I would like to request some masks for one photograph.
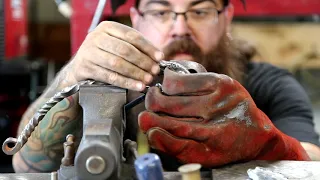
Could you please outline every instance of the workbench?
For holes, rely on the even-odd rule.
[[[248,169],[254,169],[257,167],[261,167],[271,171],[277,173],[281,174],[289,180],[316,180],[320,179],[320,161],[279,161],[275,162],[259,161],[250,161],[252,162],[230,165],[215,169],[213,169],[211,173],[203,172],[202,173],[203,180],[245,180],[249,179],[247,172]],[[181,179],[179,173],[165,173],[165,179],[170,180]],[[265,178],[260,180],[266,180]],[[270,178],[269,180],[274,180]]]
[[[278,161],[274,162],[262,161],[253,161],[244,163],[225,166],[220,168],[214,169],[210,172],[209,171],[201,172],[202,180],[245,180],[249,179],[247,172],[248,169],[254,169],[257,167],[265,168],[267,170],[280,174],[284,177],[289,180],[316,180],[320,179],[320,161]],[[0,174],[0,180],[19,180],[23,178],[25,180],[53,180],[52,176],[56,176],[55,173],[31,173],[27,174]],[[181,180],[181,175],[177,172],[164,172],[164,180]],[[134,179],[133,176],[124,175],[126,176],[121,179],[129,180]],[[272,178],[268,177],[268,180],[273,180]],[[128,170],[125,174],[130,173]]]

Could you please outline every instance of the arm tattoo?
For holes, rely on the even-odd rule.
[[[66,98],[54,106],[40,122],[23,148],[14,157],[14,166],[16,171],[23,172],[49,172],[58,169],[63,155],[63,142],[65,141],[65,137],[69,134],[75,134],[76,140],[80,141],[82,126],[82,110],[77,102],[78,98],[77,94],[74,95]],[[57,76],[50,86],[46,90],[28,109],[23,116],[18,130],[18,134],[21,133],[25,126],[40,107],[56,93],[66,87],[72,85],[66,79],[68,69],[67,65]]]
[[[81,123],[82,114],[79,106],[75,101],[74,97],[70,96],[60,102],[54,107],[49,111],[32,134],[28,141],[25,145],[20,151],[21,159],[29,168],[21,171],[40,172],[49,172],[58,169],[63,155],[63,143],[67,134],[73,133],[76,137],[80,137],[81,133]],[[19,133],[23,129],[25,124],[27,124],[28,120],[22,120],[25,122],[20,124]],[[32,113],[31,109],[27,115]],[[17,167],[16,172],[20,168]]]

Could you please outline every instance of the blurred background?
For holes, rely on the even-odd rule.
[[[55,75],[77,50],[86,36],[99,0],[72,0],[68,1],[58,0],[0,0],[0,124],[0,139],[1,145],[7,137],[15,137],[20,118],[26,109],[43,91],[47,84],[51,82]],[[287,69],[293,74],[306,90],[313,104],[317,132],[320,132],[320,8],[320,0],[267,0],[261,1],[247,0],[247,6],[245,11],[239,0],[233,0],[236,9],[233,31],[234,36],[247,40],[258,48],[258,55],[253,60],[269,62],[279,67]],[[135,0],[118,1],[121,6],[113,13],[111,5],[108,0],[107,5],[103,12],[102,20],[111,20],[130,25],[129,10]],[[0,172],[12,172],[11,156],[7,156],[0,151]]]

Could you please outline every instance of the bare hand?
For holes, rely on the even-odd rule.
[[[91,79],[103,82],[124,88],[138,91],[142,91],[148,83],[152,82],[154,75],[158,74],[160,70],[158,63],[163,57],[163,53],[156,48],[137,31],[127,26],[114,22],[110,22],[106,21],[99,24],[99,26],[93,31],[89,33],[73,59],[67,66],[68,72],[68,78],[77,82],[82,80]]]

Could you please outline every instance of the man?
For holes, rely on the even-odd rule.
[[[172,59],[195,61],[202,64],[210,73],[182,75],[169,70],[165,70],[162,91],[155,87],[149,88],[145,102],[146,111],[143,104],[133,109],[135,113],[130,111],[126,136],[135,139],[138,123],[141,130],[146,133],[151,148],[161,155],[165,169],[176,170],[172,160],[181,163],[197,162],[206,167],[211,168],[229,163],[253,160],[319,160],[320,152],[318,137],[314,130],[311,108],[307,95],[294,79],[285,71],[266,64],[249,63],[249,54],[243,51],[245,45],[233,40],[230,34],[230,26],[233,16],[233,6],[226,0],[140,0],[130,13],[134,29],[114,22],[103,22],[93,31],[89,33],[73,59],[63,68],[54,81],[41,96],[30,107],[21,121],[19,133],[40,106],[61,89],[86,79],[92,79],[132,90],[128,96],[131,100],[150,83],[159,72],[159,61]],[[77,103],[78,94],[67,98],[53,108],[42,121],[24,148],[13,157],[13,164],[16,172],[46,172],[58,169],[63,152],[62,145],[67,134],[72,133],[79,137],[81,133],[81,109]]]

